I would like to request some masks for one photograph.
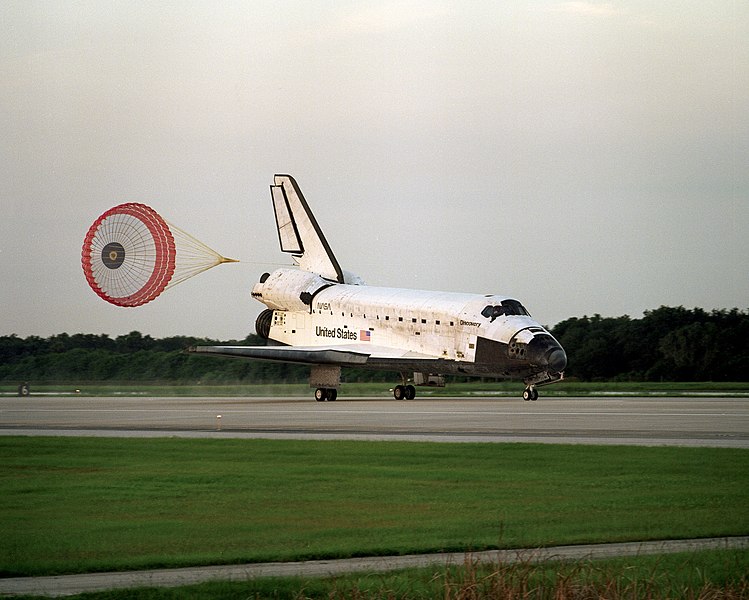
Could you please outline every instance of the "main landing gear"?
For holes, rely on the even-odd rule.
[[[310,371],[310,378],[309,382],[311,388],[316,388],[314,394],[315,400],[319,402],[334,401],[337,399],[337,389],[340,384],[340,379],[341,367],[333,365],[313,365]]]
[[[539,396],[538,390],[533,386],[529,386],[525,388],[522,396],[525,401],[536,401]]]
[[[395,400],[401,400],[403,399],[408,400],[413,400],[416,395],[416,390],[414,386],[409,384],[410,385],[398,385],[394,388],[393,393]]]
[[[334,401],[337,399],[337,389],[333,388],[317,388],[315,391],[315,398],[317,402]]]

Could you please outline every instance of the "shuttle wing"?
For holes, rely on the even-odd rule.
[[[435,356],[411,352],[395,348],[372,346],[368,344],[347,344],[341,345],[299,347],[287,346],[198,346],[190,348],[188,352],[192,353],[303,364],[330,365],[353,367],[364,367],[391,368],[395,371],[402,370],[436,369],[447,361]]]
[[[297,260],[301,269],[319,274],[326,279],[344,284],[344,274],[295,180],[289,175],[275,175],[271,193],[276,219],[280,245],[282,251],[293,255]]]

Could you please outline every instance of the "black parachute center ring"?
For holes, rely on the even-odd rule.
[[[125,250],[121,243],[115,242],[111,242],[104,246],[101,255],[102,261],[105,266],[110,269],[118,269],[123,263],[125,259]]]

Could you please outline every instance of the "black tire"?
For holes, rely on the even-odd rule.
[[[323,388],[317,388],[315,391],[315,397],[316,401],[321,402],[327,401],[328,397],[327,389]]]
[[[400,385],[399,385],[394,388],[393,395],[396,400],[403,400],[406,394],[406,390],[404,386]]]
[[[261,337],[267,339],[269,338],[269,334],[273,319],[273,310],[267,309],[260,313],[256,320],[255,326],[256,328],[256,333]]]
[[[530,388],[526,388],[523,393],[522,396],[524,401],[527,401],[531,400],[532,393]]]
[[[416,396],[416,390],[414,386],[412,385],[407,385],[405,389],[405,399],[408,400],[413,400]]]
[[[336,401],[337,397],[337,390],[334,388],[328,390],[328,400],[331,401]]]

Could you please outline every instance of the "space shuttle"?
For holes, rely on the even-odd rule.
[[[539,387],[562,380],[567,361],[566,353],[557,340],[533,318],[517,299],[501,295],[445,292],[369,286],[358,276],[342,269],[294,178],[289,175],[276,175],[270,188],[281,251],[294,257],[298,268],[282,268],[262,275],[252,290],[252,297],[267,307],[257,317],[256,332],[268,341],[266,346],[199,346],[189,349],[194,353],[238,358],[277,361],[310,365],[310,385],[317,401],[336,401],[341,381],[341,368],[350,367],[400,372],[402,380],[393,390],[394,399],[414,399],[417,385],[442,382],[445,375],[518,379],[524,381],[523,399],[537,400]]]

